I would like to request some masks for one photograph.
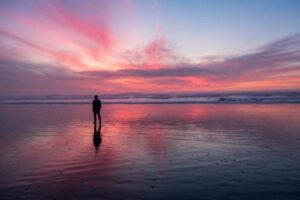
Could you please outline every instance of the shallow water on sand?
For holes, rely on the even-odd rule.
[[[244,104],[143,104],[121,105],[103,105],[101,139],[95,136],[90,105],[0,105],[0,199],[298,199],[300,191],[300,105],[296,104],[264,105]]]

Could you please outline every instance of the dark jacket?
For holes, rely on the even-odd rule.
[[[93,112],[97,113],[100,112],[101,106],[101,101],[97,99],[93,101]]]

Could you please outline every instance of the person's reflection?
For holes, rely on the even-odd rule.
[[[94,126],[94,130],[93,141],[96,152],[98,152],[99,148],[100,145],[102,140],[101,135],[101,131],[100,133],[101,128],[101,124],[100,123],[98,129],[96,124],[95,122]]]

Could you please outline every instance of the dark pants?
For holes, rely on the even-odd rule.
[[[96,123],[96,118],[98,115],[99,122],[101,125],[101,119],[100,112],[93,112],[94,114],[94,123]]]

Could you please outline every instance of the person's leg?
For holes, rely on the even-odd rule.
[[[94,118],[94,123],[96,123],[96,114],[97,113],[93,112]]]
[[[101,119],[100,112],[97,113],[98,116],[100,129],[101,129],[101,123],[102,123]]]

